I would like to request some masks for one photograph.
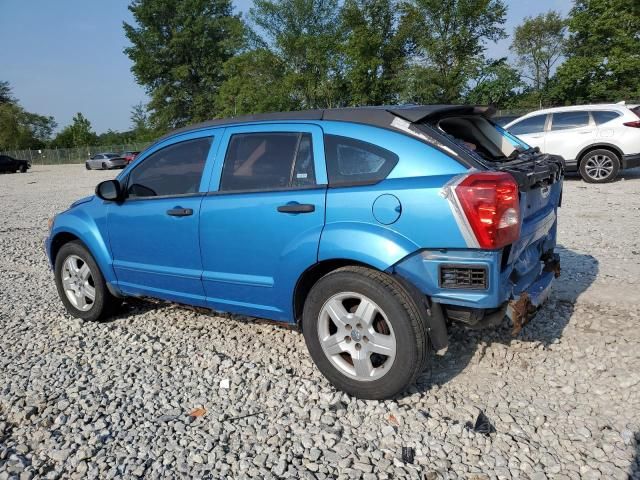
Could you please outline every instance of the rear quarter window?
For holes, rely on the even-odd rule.
[[[621,116],[621,113],[616,111],[603,111],[597,110],[599,111],[591,111],[591,114],[594,120],[597,125],[601,125]]]
[[[398,155],[386,149],[370,143],[348,137],[328,134],[324,136],[326,162],[329,184],[333,186],[344,186],[356,184],[372,184],[384,180],[399,161]]]

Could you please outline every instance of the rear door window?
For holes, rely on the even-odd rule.
[[[563,112],[553,113],[552,118],[552,124],[551,129],[552,131],[579,128],[589,126],[589,113],[586,111],[572,111],[570,112]]]
[[[599,110],[595,111],[591,111],[591,114],[594,119],[595,123],[599,126],[621,116],[621,113],[614,111],[604,111]]]
[[[329,184],[335,186],[357,184],[377,183],[387,177],[400,159],[395,153],[373,144],[347,137],[335,135],[324,135],[326,163]]]
[[[544,132],[547,114],[542,114],[531,117],[525,119],[511,126],[508,131],[515,135],[522,135],[529,134],[540,133]]]
[[[311,133],[295,132],[257,132],[237,134],[232,135],[229,141],[224,163],[219,191],[239,191],[276,190],[290,188],[297,188],[315,185],[315,174]]]
[[[128,183],[128,193],[130,197],[149,197],[193,194],[198,192],[204,167],[213,137],[205,137],[176,143],[163,148],[155,152],[146,158],[130,173]]]

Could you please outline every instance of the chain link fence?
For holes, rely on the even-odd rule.
[[[145,143],[139,143],[112,145],[94,146],[71,148],[39,149],[37,150],[30,149],[26,150],[10,150],[0,151],[0,154],[7,155],[17,159],[27,160],[33,165],[72,164],[83,163],[92,156],[97,153],[120,153],[128,151],[141,151],[151,144],[147,142]]]

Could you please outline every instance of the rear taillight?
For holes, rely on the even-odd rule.
[[[623,124],[624,126],[636,128],[640,128],[640,120],[636,121],[624,122]]]
[[[479,172],[467,176],[454,187],[455,195],[480,248],[487,249],[497,249],[512,243],[518,239],[520,232],[520,214],[518,185],[510,174],[502,172]]]

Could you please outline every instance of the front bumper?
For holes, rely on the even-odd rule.
[[[627,169],[631,168],[640,167],[640,153],[636,153],[638,154],[624,155],[622,157],[622,165],[623,169]]]

